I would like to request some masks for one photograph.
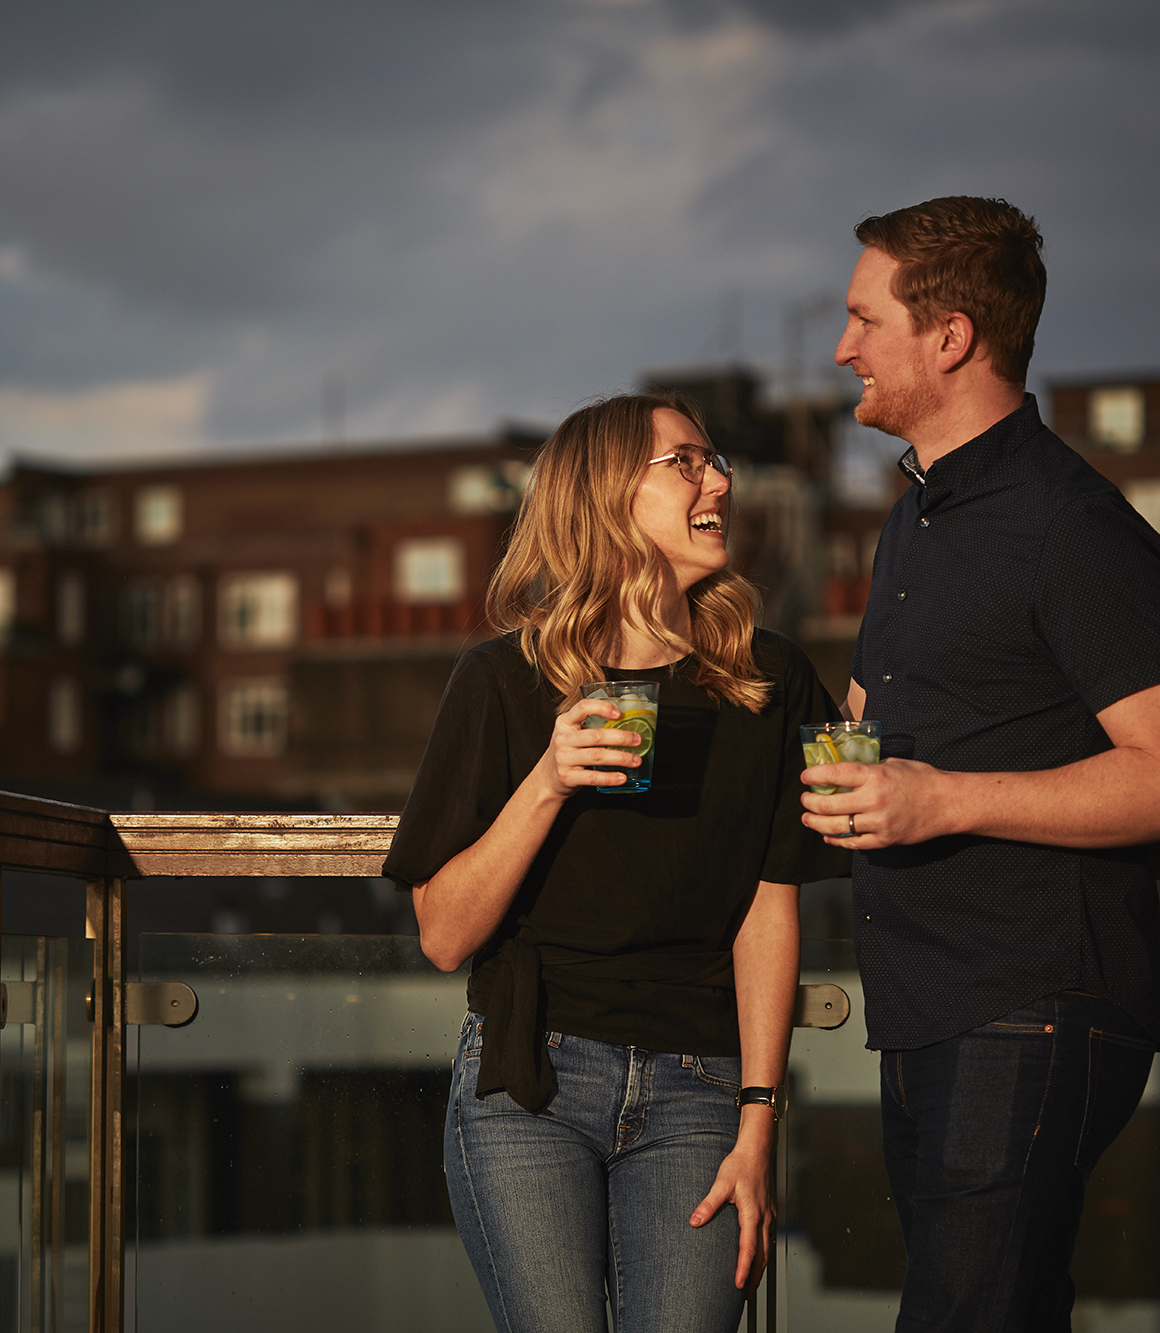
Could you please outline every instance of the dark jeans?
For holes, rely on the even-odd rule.
[[[908,1263],[896,1333],[1068,1333],[1074,1290],[1068,1270],[1083,1207],[1086,1180],[1098,1159],[1131,1117],[1148,1079],[1154,1046],[1146,1031],[1116,1004],[1080,993],[1060,992],[957,1037],[916,1050],[882,1052],[882,1106],[886,1162],[906,1246]]]

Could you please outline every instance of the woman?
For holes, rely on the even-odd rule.
[[[797,884],[843,871],[844,857],[801,828],[799,724],[838,715],[803,653],[783,637],[754,630],[752,589],[729,571],[723,530],[732,472],[709,446],[693,404],[674,396],[622,396],[577,411],[545,443],[488,602],[491,621],[508,633],[467,653],[454,671],[385,872],[412,889],[425,954],[444,971],[473,958],[467,1016],[454,1069],[445,1141],[448,1186],[457,1223],[498,1328],[505,1333],[604,1333],[606,1286],[618,1333],[733,1333],[748,1284],[761,1277],[773,1209],[767,1185],[774,1126],[770,1098],[784,1073],[798,973]],[[619,718],[611,700],[578,698],[584,681],[652,679],[661,687],[652,790],[643,794],[596,793],[626,779],[591,766],[638,767],[639,732],[584,728],[588,717]]]

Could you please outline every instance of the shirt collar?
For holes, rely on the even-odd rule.
[[[1018,449],[1043,428],[1034,395],[1025,393],[1023,405],[978,436],[936,460],[924,471],[919,465],[916,451],[912,445],[898,461],[898,467],[908,479],[924,488],[922,502],[928,507],[955,493],[961,493],[976,484],[987,472]]]

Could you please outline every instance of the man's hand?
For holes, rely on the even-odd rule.
[[[955,825],[954,783],[957,776],[921,762],[892,758],[878,764],[844,763],[816,765],[803,771],[802,782],[809,785],[850,787],[851,791],[825,795],[805,791],[801,800],[807,811],[801,818],[804,825],[823,835],[827,843],[869,852],[897,844],[914,844],[960,830]],[[850,815],[854,815],[855,836],[850,836]]]

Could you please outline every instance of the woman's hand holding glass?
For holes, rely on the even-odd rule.
[[[541,773],[554,793],[565,798],[573,794],[578,788],[616,785],[625,781],[624,775],[594,769],[592,765],[615,765],[628,769],[638,767],[642,761],[634,751],[640,744],[640,734],[634,731],[599,728],[585,729],[586,719],[596,715],[613,721],[622,717],[622,711],[609,700],[583,699],[557,718],[549,745],[540,763]]]

